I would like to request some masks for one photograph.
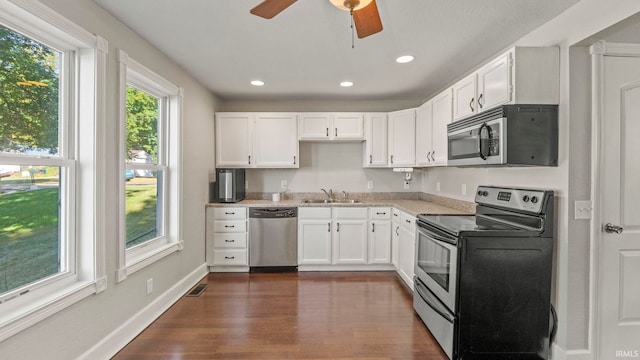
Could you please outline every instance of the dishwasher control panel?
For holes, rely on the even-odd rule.
[[[290,218],[297,217],[297,208],[249,208],[249,218]]]

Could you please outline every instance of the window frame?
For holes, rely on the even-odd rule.
[[[0,342],[91,295],[104,291],[108,285],[105,270],[104,172],[105,144],[104,138],[106,59],[108,51],[108,42],[100,36],[92,34],[40,3],[28,0],[10,0],[0,2],[0,21],[6,27],[31,38],[62,53],[60,84],[59,123],[59,135],[58,154],[50,156],[37,156],[22,154],[0,154],[0,162],[15,165],[26,165],[59,166],[66,169],[60,176],[66,176],[60,182],[60,195],[65,211],[60,217],[61,229],[60,243],[66,250],[62,256],[67,263],[65,271],[8,292],[0,298]]]
[[[183,90],[130,57],[126,51],[118,49],[117,56],[119,64],[119,128],[120,132],[119,153],[119,220],[118,265],[115,282],[120,282],[137,271],[173,253],[183,249],[183,243],[180,224],[181,204],[180,190],[181,176],[181,135]],[[141,169],[162,171],[162,191],[158,196],[158,203],[162,202],[162,235],[127,249],[126,244],[126,192],[125,171],[128,167]],[[127,166],[126,139],[126,90],[129,85],[159,98],[158,155],[157,163],[152,164],[138,164]]]

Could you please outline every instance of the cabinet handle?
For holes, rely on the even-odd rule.
[[[372,232],[375,232],[375,223],[372,223]]]
[[[326,135],[328,138],[329,134],[329,129],[327,126],[326,131]]]
[[[328,223],[328,232],[331,232],[331,223]]]
[[[236,226],[234,225],[225,225],[225,228],[233,228]]]
[[[393,216],[398,217],[398,214],[393,214]]]
[[[483,108],[483,104],[481,102],[482,97],[483,99],[483,94],[480,94],[477,101],[479,108],[481,109]]]
[[[340,226],[339,222],[338,224],[337,222],[337,227],[336,231],[339,232]]]
[[[386,215],[386,212],[376,212],[376,215]]]
[[[225,215],[235,215],[235,212],[225,212]]]
[[[393,164],[393,160],[394,156],[392,155],[391,154],[390,160],[391,164]]]
[[[372,164],[372,155],[369,155],[369,164]]]
[[[435,161],[435,155],[434,157],[435,153],[435,150],[431,152],[431,158],[434,163]]]
[[[411,223],[411,221],[409,220],[404,220],[408,223]]]
[[[230,243],[232,243],[236,241],[234,240],[227,240],[229,239],[225,240],[225,242]]]
[[[226,259],[230,260],[235,259],[235,256],[225,256],[225,260]]]
[[[249,154],[248,159],[248,164],[251,164],[251,157]]]
[[[474,110],[473,106],[472,106],[475,99],[476,98],[471,98],[471,102],[470,100],[469,106],[472,112],[474,111]]]
[[[335,128],[335,137],[339,136],[338,135],[338,130],[339,129]]]
[[[296,162],[296,156],[293,156],[293,163],[295,166]]]
[[[395,231],[397,236],[399,236],[399,228],[401,227],[397,226],[396,231]]]

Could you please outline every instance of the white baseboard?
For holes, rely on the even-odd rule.
[[[566,359],[569,360],[592,360],[595,358],[593,354],[590,350],[568,350],[566,353]]]
[[[202,264],[191,273],[177,283],[132,317],[79,357],[78,359],[110,359],[178,300],[192,287],[202,279],[208,272],[206,264]]]
[[[328,272],[337,271],[392,271],[396,269],[390,264],[368,264],[364,265],[298,265],[298,272],[315,271],[324,271]]]

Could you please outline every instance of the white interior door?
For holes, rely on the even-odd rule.
[[[600,125],[600,181],[599,190],[600,216],[596,219],[601,229],[599,239],[599,288],[598,292],[599,310],[599,359],[610,359],[640,356],[640,142],[637,137],[640,132],[640,57],[603,56],[602,61],[602,105]],[[607,230],[607,224],[611,224],[611,228]],[[614,230],[623,231],[618,234]]]

